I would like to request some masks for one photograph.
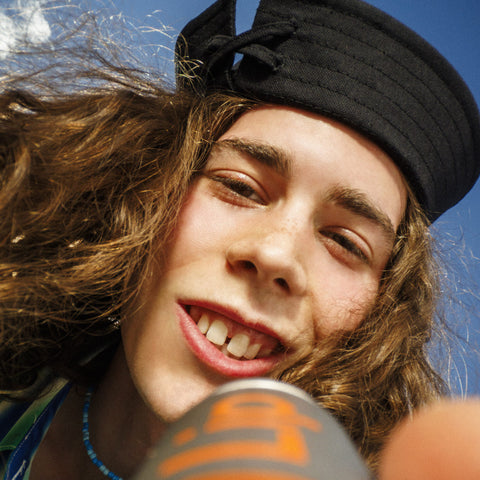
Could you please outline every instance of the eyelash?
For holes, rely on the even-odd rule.
[[[344,250],[358,258],[363,262],[368,264],[369,260],[367,256],[362,249],[358,247],[355,243],[346,236],[334,231],[326,230],[328,231],[321,231],[320,233],[333,241]]]
[[[228,189],[230,193],[238,197],[261,204],[265,204],[263,200],[256,190],[246,183],[238,179],[234,178],[226,177],[215,175],[211,175],[210,178],[215,181],[219,183]],[[256,195],[258,199],[251,198],[252,195]]]
[[[227,177],[216,175],[210,175],[209,178],[227,188],[230,195],[260,204],[264,204],[264,202],[254,188],[253,188],[245,182],[235,178]],[[368,265],[369,260],[366,254],[350,239],[346,236],[336,231],[328,230],[322,230],[320,233],[334,242],[341,249],[343,254],[347,253],[352,255],[359,259]],[[256,195],[259,199],[257,200],[250,198],[251,195]]]

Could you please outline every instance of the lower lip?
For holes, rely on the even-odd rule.
[[[264,358],[249,360],[238,360],[227,357],[212,344],[199,330],[195,322],[181,305],[176,305],[176,312],[180,327],[188,345],[198,359],[221,375],[234,378],[240,378],[266,375],[284,356],[282,355],[276,355]]]

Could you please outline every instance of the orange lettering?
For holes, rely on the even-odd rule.
[[[186,469],[199,465],[232,459],[263,459],[288,463],[301,466],[307,464],[310,459],[309,452],[301,428],[306,428],[315,432],[320,432],[322,428],[321,423],[314,419],[298,413],[294,404],[273,394],[255,392],[251,393],[240,393],[233,396],[220,399],[212,407],[204,428],[206,434],[246,429],[267,429],[275,432],[275,441],[255,440],[235,440],[208,444],[181,452],[160,464],[159,473],[167,477]]]
[[[183,478],[185,480],[314,480],[310,477],[306,477],[290,473],[276,471],[254,470],[247,471],[229,470],[221,470],[223,471],[201,473],[189,475]]]
[[[197,430],[193,427],[189,427],[185,429],[176,434],[174,438],[173,439],[173,444],[176,446],[181,446],[193,440],[197,435]]]

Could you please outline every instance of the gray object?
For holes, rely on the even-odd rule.
[[[245,379],[226,384],[172,425],[166,433],[147,461],[133,480],[336,480],[367,480],[373,478],[345,432],[328,412],[320,407],[303,391],[290,385],[267,379]]]

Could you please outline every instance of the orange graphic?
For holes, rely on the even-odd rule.
[[[211,472],[194,474],[184,477],[184,480],[314,480],[310,477],[305,477],[301,475],[276,471],[252,470],[239,472],[238,470],[223,470],[216,472]]]
[[[294,404],[285,399],[279,398],[273,394],[254,392],[246,392],[218,400],[212,407],[204,427],[204,433],[209,434],[246,429],[266,429],[271,430],[275,433],[273,441],[251,439],[247,440],[235,440],[212,443],[181,452],[167,459],[159,465],[158,472],[163,478],[199,465],[234,459],[265,459],[271,461],[277,461],[302,466],[307,465],[310,459],[308,448],[303,435],[302,427],[315,432],[320,432],[322,428],[321,422],[299,413]],[[245,479],[255,478],[250,476]]]
[[[197,430],[193,427],[187,427],[187,428],[181,431],[173,437],[173,444],[176,446],[181,446],[193,440],[197,435]]]

